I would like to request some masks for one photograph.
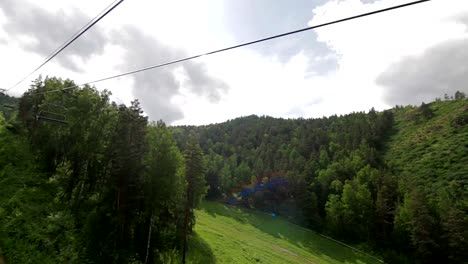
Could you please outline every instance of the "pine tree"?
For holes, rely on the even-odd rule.
[[[188,239],[195,221],[193,209],[196,207],[207,192],[207,189],[205,177],[205,163],[202,149],[200,147],[194,135],[191,135],[190,137],[184,153],[185,161],[185,173],[187,185],[186,192],[186,199],[184,223],[183,259],[183,263],[185,263],[186,257]]]
[[[145,139],[146,135],[147,118],[140,115],[142,111],[137,100],[128,108],[122,104],[119,108],[119,116],[115,135],[114,136],[114,145],[112,148],[112,159],[111,180],[115,187],[115,205],[117,216],[117,224],[116,231],[115,248],[118,252],[119,263],[127,257],[125,255],[131,244],[131,227],[138,210],[135,207],[140,203],[139,199],[141,199],[142,174],[144,167],[142,163],[146,149]]]
[[[465,93],[464,93],[460,91],[456,91],[454,96],[455,100],[461,100],[466,98],[466,97]]]
[[[182,155],[176,145],[171,133],[161,120],[156,124],[150,125],[147,130],[147,142],[149,148],[144,160],[145,170],[143,182],[144,184],[145,208],[144,226],[147,227],[144,231],[146,243],[145,250],[140,253],[146,257],[144,263],[152,263],[153,258],[151,249],[154,245],[153,226],[157,226],[157,232],[162,233],[169,233],[178,219],[183,207],[183,194],[184,190],[183,159]],[[168,237],[167,241],[159,241],[163,244],[171,248],[173,242]]]

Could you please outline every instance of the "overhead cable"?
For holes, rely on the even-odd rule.
[[[188,57],[164,63],[151,66],[118,74],[77,85],[66,87],[61,89],[49,90],[51,91],[38,92],[37,94],[57,92],[71,89],[100,82],[133,74],[170,65],[198,58],[205,56],[211,55],[222,52],[235,49],[242,47],[283,37],[327,26],[340,23],[347,21],[369,16],[390,11],[431,1],[432,0],[419,0],[378,10],[336,20],[329,22],[327,22],[296,30],[268,37],[240,44],[220,49],[209,52]]]
[[[55,57],[66,48],[82,35],[86,32],[103,18],[113,10],[125,0],[115,0],[91,20],[86,24],[53,52],[48,56],[45,59],[40,65],[14,85],[5,90],[8,91],[14,88],[24,81],[42,67]]]

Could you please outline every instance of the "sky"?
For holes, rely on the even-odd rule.
[[[134,98],[139,100],[143,109],[151,120],[161,120],[173,125],[198,125],[222,122],[234,118],[253,114],[287,118],[315,118],[372,109],[383,110],[398,105],[417,105],[460,91],[468,92],[468,0],[433,0],[427,3],[317,29],[181,63],[95,84],[98,90],[106,89],[112,92],[112,100],[128,105]],[[32,76],[10,91],[10,95],[20,96],[38,75],[73,79],[77,83],[84,83],[112,75],[178,59],[241,43],[407,2],[412,0],[190,0],[126,0],[90,30]],[[97,14],[110,4],[111,0],[0,0],[0,88],[9,88],[34,69],[54,50]]]

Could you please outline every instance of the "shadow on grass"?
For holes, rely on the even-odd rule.
[[[189,243],[188,247],[189,247],[187,258],[187,262],[193,264],[211,264],[216,263],[216,260],[210,247],[196,232],[194,232],[191,237]]]
[[[243,210],[237,207],[224,204],[220,202],[203,202],[200,209],[204,210],[206,212],[210,215],[215,218],[219,215],[220,215],[234,219],[239,222],[244,223],[252,223],[252,219],[248,218],[252,218],[252,214],[248,211]]]
[[[380,263],[372,258],[319,235],[319,234],[302,228],[293,224],[286,219],[281,217],[272,217],[263,212],[252,211],[224,205],[220,203],[212,202],[204,202],[201,209],[213,216],[220,215],[232,218],[241,223],[245,224],[249,224],[262,232],[270,235],[275,238],[285,240],[310,253],[319,257],[326,258],[343,263]]]

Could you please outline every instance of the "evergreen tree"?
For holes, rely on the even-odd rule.
[[[185,176],[187,184],[186,191],[186,199],[184,223],[183,257],[183,263],[185,263],[187,249],[188,239],[195,221],[193,210],[200,202],[206,193],[208,188],[206,185],[205,176],[205,171],[206,167],[203,152],[198,143],[195,136],[191,135],[184,152],[185,162]]]
[[[455,100],[461,100],[466,98],[466,97],[465,93],[464,93],[460,91],[456,91],[454,96]]]
[[[151,124],[147,129],[147,133],[148,151],[144,159],[145,170],[143,181],[144,186],[145,206],[143,225],[147,227],[145,234],[147,233],[145,251],[141,251],[140,255],[145,256],[144,263],[153,263],[154,254],[152,249],[155,245],[159,250],[170,249],[176,244],[175,241],[178,226],[179,218],[183,211],[183,194],[185,186],[185,181],[183,173],[183,157],[177,147],[170,131],[161,120],[156,124]]]

